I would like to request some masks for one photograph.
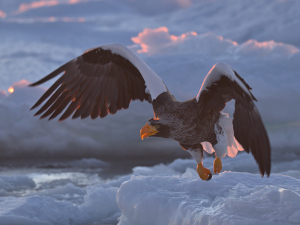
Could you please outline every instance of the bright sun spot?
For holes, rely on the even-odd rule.
[[[12,87],[11,86],[8,90],[9,93],[13,93],[14,92],[14,88]]]

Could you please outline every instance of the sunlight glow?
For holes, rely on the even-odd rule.
[[[191,0],[176,0],[178,4],[182,7],[187,7],[191,6],[192,3]]]
[[[6,17],[6,13],[0,10],[0,18],[5,18]]]
[[[33,9],[44,7],[50,7],[62,4],[75,4],[83,2],[88,2],[91,0],[66,0],[62,1],[56,0],[39,0],[41,1],[37,1],[29,3],[24,3],[20,4],[18,9],[15,13],[15,14],[19,14],[27,11]]]
[[[14,92],[14,88],[12,87],[11,86],[8,90],[9,93],[13,93]]]
[[[139,47],[137,50],[138,53],[145,53],[150,55],[158,53],[164,54],[171,51],[180,51],[183,49],[186,51],[194,51],[195,46],[209,52],[209,54],[218,54],[217,51],[227,51],[237,55],[242,55],[246,54],[247,56],[251,55],[262,56],[270,55],[287,56],[287,57],[300,52],[298,48],[292,45],[278,42],[273,40],[261,42],[251,39],[241,44],[239,44],[235,41],[214,34],[210,32],[198,35],[197,32],[192,31],[177,35],[170,34],[170,33],[167,27],[161,27],[153,29],[146,28],[136,36],[130,39]],[[212,45],[218,45],[220,48],[216,47],[214,50],[208,50],[206,46],[206,42]]]
[[[38,1],[29,3],[27,4],[28,3],[23,3],[19,5],[19,9],[18,9],[17,13],[21,13],[29,10],[32,9],[43,7],[50,7],[56,5],[60,4],[59,3],[58,0],[41,0],[43,1]]]
[[[8,90],[9,93],[12,93],[17,89],[21,88],[26,87],[30,84],[30,82],[24,79],[21,80],[16,82],[12,84],[12,85]]]
[[[82,0],[69,0],[69,4],[76,4],[84,1]]]
[[[141,32],[139,33],[137,37],[132,37],[131,40],[135,43],[140,45],[141,47],[142,48],[138,50],[138,53],[146,53],[151,54],[155,51],[155,47],[153,48],[152,46],[157,46],[158,47],[160,46],[173,44],[182,42],[186,39],[191,37],[192,36],[197,36],[197,32],[191,31],[193,32],[187,32],[178,36],[174,35],[170,35],[167,27],[161,27],[154,29],[146,28]],[[152,50],[151,52],[149,47],[150,45]]]
[[[56,20],[56,18],[54,17],[49,17],[48,20],[49,18],[49,22],[55,22]]]
[[[261,42],[256,41],[251,39],[241,45],[241,50],[249,52],[249,51],[258,52],[258,50],[260,55],[265,55],[271,53],[269,52],[273,52],[273,54],[277,52],[280,55],[284,55],[288,56],[296,53],[300,50],[296,47],[292,45],[286,44],[280,42],[276,42],[273,40]]]
[[[2,96],[6,96],[7,95],[6,91],[2,90],[0,90],[0,98]]]
[[[32,82],[27,81],[29,80],[21,79],[23,80],[20,80],[16,82],[15,82],[11,85],[12,86],[8,88],[8,92],[11,93],[16,92],[14,91],[18,90],[22,88],[28,87],[28,85]],[[1,94],[1,89],[0,91],[0,96]]]

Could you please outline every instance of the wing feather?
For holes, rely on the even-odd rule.
[[[103,118],[108,115],[107,100],[105,99],[107,98],[103,99],[103,102],[101,108],[100,117]]]
[[[53,119],[54,118],[61,113],[70,102],[71,98],[69,95],[68,97],[64,99],[62,103],[57,107],[56,108],[55,110],[49,118],[49,120]]]
[[[233,123],[234,136],[238,142],[242,145],[246,152],[251,152],[259,166],[260,173],[264,176],[265,172],[269,177],[271,166],[271,150],[268,136],[259,113],[254,103],[256,99],[251,92],[251,88],[230,66],[224,63],[217,63],[211,70],[206,77],[203,83],[196,99],[201,104],[209,111],[221,111],[225,106],[227,102],[233,99],[235,100],[235,107]]]
[[[48,108],[46,112],[40,117],[41,119],[46,117],[52,114],[64,101],[68,95],[68,93],[66,92],[62,92],[59,97],[55,99],[54,103],[52,104],[50,108]]]
[[[59,79],[50,87],[34,105],[31,109],[34,109],[44,103],[35,115],[42,114],[41,119],[50,116],[50,120],[63,113],[59,120],[63,120],[69,117],[73,114],[72,118],[85,118],[89,116],[94,119],[99,116],[103,118],[109,113],[114,114],[119,110],[128,108],[131,100],[139,99],[141,102],[145,100],[151,103],[159,94],[168,91],[162,80],[139,58],[127,48],[118,44],[106,45],[87,51],[82,55],[68,62],[40,80],[30,85],[31,86],[39,85],[63,73]]]
[[[77,108],[78,107],[78,103],[80,100],[80,98],[76,98],[78,99],[73,100],[67,109],[59,119],[59,121],[62,121],[69,117]]]
[[[97,98],[96,103],[91,114],[91,118],[94,119],[95,119],[99,116],[100,112],[100,104],[101,92],[100,94]]]
[[[45,92],[42,96],[34,105],[31,109],[31,110],[37,107],[38,106],[50,96],[61,84],[61,80],[62,80],[61,78],[59,79]],[[33,86],[36,84],[32,84],[29,86]]]
[[[65,89],[65,86],[67,85],[61,85],[57,90],[48,100],[40,109],[40,110],[36,112],[35,116],[40,114],[42,113],[50,107],[57,99]]]
[[[83,110],[81,114],[81,118],[85,118],[91,115],[92,112],[98,96],[99,94],[99,90],[97,89],[100,85],[101,84],[101,80],[97,77],[93,80],[94,83],[89,86],[90,91],[91,90],[88,96],[85,98],[86,100],[83,99],[83,104],[80,106],[84,109]]]

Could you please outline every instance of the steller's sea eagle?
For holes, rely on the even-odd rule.
[[[207,75],[196,97],[184,102],[178,102],[169,91],[160,77],[143,61],[125,46],[118,44],[108,44],[87,51],[82,55],[63,65],[42,79],[29,86],[35,86],[45,82],[62,73],[63,74],[44,94],[31,109],[36,108],[49,97],[45,104],[41,107],[35,115],[39,115],[43,118],[50,116],[49,119],[53,119],[63,112],[59,120],[64,120],[73,114],[72,118],[85,118],[89,116],[93,119],[99,117],[104,118],[108,113],[115,114],[118,110],[128,108],[131,100],[145,100],[153,104],[154,117],[148,120],[146,125],[139,131],[142,139],[150,136],[168,138],[178,141],[182,148],[190,153],[197,163],[197,171],[201,179],[208,180],[212,177],[211,171],[203,166],[203,149],[210,153],[215,152],[214,173],[219,173],[222,168],[221,158],[227,154],[232,157],[236,155],[238,150],[251,151],[258,165],[261,175],[270,175],[271,161],[270,157],[271,153],[269,140],[265,129],[258,111],[254,103],[257,99],[252,95],[250,86],[226,63],[218,63],[214,65]],[[235,111],[232,119],[222,112],[226,103],[233,99],[235,100]]]

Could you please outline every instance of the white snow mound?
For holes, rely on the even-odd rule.
[[[251,225],[256,224],[292,224],[300,222],[299,214],[300,200],[300,181],[291,177],[280,175],[273,175],[268,179],[262,179],[259,175],[255,175],[246,173],[226,172],[214,177],[208,182],[200,180],[194,170],[187,169],[187,172],[180,176],[134,176],[128,181],[123,183],[120,188],[117,195],[117,203],[122,212],[121,220],[118,225],[134,225],[141,224],[145,225],[176,224],[180,225],[185,224],[229,224],[234,225],[247,224]]]

